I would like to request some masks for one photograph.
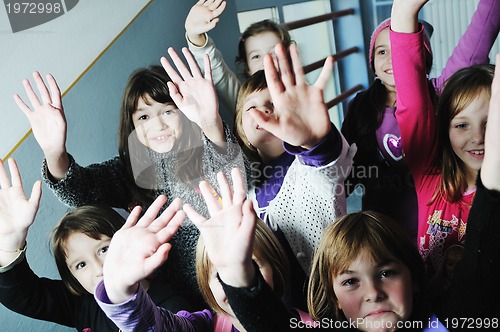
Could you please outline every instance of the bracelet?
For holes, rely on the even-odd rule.
[[[22,248],[18,249],[12,251],[4,250],[0,248],[0,252],[9,253],[18,253],[24,251],[26,248],[26,241]]]

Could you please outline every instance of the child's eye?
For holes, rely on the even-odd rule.
[[[256,54],[251,57],[252,60],[256,60],[260,58],[260,55]]]
[[[99,249],[99,255],[101,255],[107,253],[107,252],[109,248],[109,246],[107,245]]]
[[[351,278],[346,280],[341,283],[342,286],[351,287],[357,284],[358,282],[358,280],[354,278]]]
[[[465,129],[469,126],[466,124],[462,123],[460,124],[456,124],[454,127],[457,129]]]
[[[387,54],[387,51],[385,50],[381,50],[377,53],[380,55],[383,55]]]
[[[81,262],[77,264],[76,263],[75,269],[78,270],[79,270],[85,267],[86,265],[86,263],[85,262]]]
[[[247,112],[251,110],[252,109],[256,109],[256,107],[255,106],[251,106],[247,108],[246,111]]]
[[[398,273],[394,270],[383,270],[380,274],[381,278],[389,278],[396,275]]]
[[[169,115],[173,113],[173,110],[169,109],[165,109],[167,110],[164,110],[163,114],[165,115]]]
[[[148,119],[148,115],[142,115],[137,118],[139,120],[147,120]]]

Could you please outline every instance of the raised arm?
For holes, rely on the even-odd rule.
[[[333,68],[333,59],[328,57],[318,78],[312,86],[307,83],[296,45],[292,44],[290,48],[290,54],[292,61],[292,68],[290,68],[283,44],[277,44],[275,50],[280,74],[276,69],[271,55],[266,55],[264,59],[264,69],[269,90],[274,107],[274,113],[270,116],[254,109],[250,110],[250,114],[260,126],[288,144],[301,147],[308,150],[313,147],[329,133],[332,127],[323,97],[323,91]]]
[[[222,148],[225,148],[225,138],[222,120],[218,112],[218,102],[213,83],[208,55],[204,57],[204,64],[205,72],[203,77],[191,53],[184,47],[182,51],[189,65],[189,70],[184,64],[173,48],[169,48],[168,52],[178,71],[173,68],[168,60],[164,57],[161,58],[161,63],[172,80],[173,81],[168,83],[169,91],[175,103],[188,119],[196,123],[203,131],[206,136],[215,144]]]
[[[0,260],[0,267],[5,267],[14,261],[25,249],[27,233],[29,228],[34,221],[39,205],[41,194],[41,181],[36,181],[32,189],[31,195],[29,199],[25,196],[19,171],[16,163],[14,159],[9,159],[8,163],[10,168],[11,180],[10,181],[3,162],[0,159]]]
[[[417,16],[420,9],[428,0],[394,0],[392,9],[390,38],[391,42],[392,61],[397,93],[397,106],[396,115],[401,132],[403,149],[416,183],[420,182],[419,177],[426,173],[433,162],[438,150],[435,113],[435,106],[430,98],[428,81],[426,75],[425,60],[423,40],[423,29],[418,23]]]
[[[28,119],[30,123],[33,133],[45,156],[51,176],[56,180],[62,179],[68,170],[69,166],[69,158],[66,149],[66,121],[63,108],[60,90],[55,79],[52,75],[48,74],[46,78],[48,82],[49,89],[38,72],[34,72],[33,77],[42,100],[41,103],[28,80],[23,80],[23,85],[31,104],[32,109],[24,102],[18,94],[14,95],[15,102]]]
[[[217,272],[231,307],[239,321],[248,331],[284,331],[289,329],[291,314],[261,276],[252,260],[253,246],[257,219],[250,200],[246,199],[244,183],[239,169],[232,169],[233,190],[222,172],[218,174],[218,182],[221,190],[220,199],[214,195],[212,187],[206,182],[200,183],[200,189],[211,215],[208,220],[199,214],[188,205],[184,205],[184,210],[189,218],[193,221],[200,231],[209,258]]]
[[[167,258],[171,245],[167,242],[174,235],[184,218],[184,213],[178,210],[182,204],[180,199],[175,199],[170,205],[160,216],[156,217],[167,200],[166,196],[160,195],[147,210],[143,217],[139,219],[141,207],[134,208],[123,227],[114,235],[109,248],[103,268],[104,282],[109,300],[113,303],[119,303],[127,301],[137,292],[139,282],[145,279],[161,265]]]
[[[500,27],[500,1],[496,0],[480,0],[476,10],[472,17],[469,25],[451,54],[440,76],[431,80],[439,95],[447,79],[457,71],[463,68],[477,64],[489,63],[489,53],[498,35]]]
[[[218,0],[200,0],[192,7],[186,18],[185,24],[186,36],[191,43],[195,46],[200,47],[206,44],[206,33],[212,30],[220,20],[219,17],[223,12],[226,6],[226,1]]]

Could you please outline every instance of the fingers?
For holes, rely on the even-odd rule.
[[[183,207],[183,210],[189,219],[194,223],[197,228],[200,228],[201,224],[205,221],[206,221],[206,218],[198,213],[191,205],[187,204],[186,203]]]
[[[29,120],[30,113],[31,115],[31,110],[24,102],[18,94],[15,94],[13,97],[15,102],[17,105]]]
[[[295,44],[291,44],[289,50],[293,68],[296,84],[299,85],[303,85],[307,84],[304,71],[303,68],[298,51],[297,47]]]
[[[330,56],[326,58],[325,63],[320,74],[318,78],[314,84],[314,86],[322,90],[324,90],[329,79],[332,74],[334,60],[332,56]]]
[[[182,77],[184,81],[190,77],[192,77],[191,74],[176,52],[171,46],[168,50],[168,53],[170,57],[174,63],[178,71]],[[171,77],[174,82],[178,82],[173,79],[173,78],[174,77]]]
[[[148,227],[156,218],[159,212],[166,202],[168,198],[164,195],[159,195],[153,202],[149,207],[143,217],[138,221],[137,225],[143,227]]]
[[[201,181],[199,187],[202,195],[206,203],[209,212],[211,216],[213,216],[219,212],[222,208],[222,206],[219,195],[217,193],[213,187],[206,181]]]
[[[295,84],[295,79],[292,72],[290,68],[287,52],[281,43],[275,46],[275,52],[278,64],[281,80],[286,90],[287,89]],[[296,56],[298,57],[298,53]],[[299,62],[300,65],[300,59]]]
[[[185,47],[182,47],[182,52],[188,63],[191,73],[189,76],[190,78],[192,73],[192,77],[198,78],[202,78],[201,72],[196,61],[195,60],[191,52]],[[207,68],[206,65],[205,68]]]
[[[62,102],[60,89],[55,79],[51,74],[46,74],[46,78],[48,82],[51,93],[51,97],[52,105],[58,109],[62,109]]]
[[[157,231],[157,238],[160,242],[164,243],[170,240],[175,234],[181,225],[184,220],[186,215],[185,214],[182,210],[177,210],[173,216],[174,217],[170,218],[168,224]]]
[[[33,73],[33,77],[37,86],[39,92],[42,98],[43,103],[46,104],[51,104],[52,102],[49,91],[48,90],[39,72],[38,73],[37,71]]]
[[[223,208],[226,207],[233,205],[233,201],[232,197],[233,195],[232,190],[230,186],[224,173],[220,171],[217,175],[217,180],[220,188],[222,201]]]
[[[36,204],[34,205],[38,208],[40,201],[42,193],[42,182],[39,180],[35,182],[32,188],[31,194],[29,200],[32,204]]]
[[[157,232],[158,230],[163,228],[169,224],[173,219],[173,218],[181,207],[182,205],[182,201],[180,198],[176,198],[161,214],[159,217],[152,221],[149,225],[148,225],[144,227],[149,227],[153,232]]]
[[[166,57],[161,57],[160,61],[163,67],[172,81],[174,82],[178,82],[182,81],[181,77],[179,75],[176,70],[175,70],[167,59]]]
[[[263,59],[264,69],[266,80],[270,94],[273,96],[277,95],[281,93],[285,90],[281,80],[275,67],[274,62],[270,54],[266,54]]]
[[[243,204],[242,208],[243,218],[242,216],[242,221],[240,225],[240,229],[246,234],[247,234],[253,238],[253,234],[254,234],[257,221],[257,218],[255,212],[253,208],[253,205],[251,200],[246,200]]]
[[[266,130],[276,136],[277,131],[279,128],[279,120],[275,117],[268,116],[262,112],[259,111],[255,109],[250,109],[248,112],[252,118],[256,121],[258,125]],[[273,97],[273,95],[271,92],[271,97]],[[269,87],[269,82],[268,85]]]
[[[206,80],[213,81],[212,76],[212,71],[210,61],[208,54],[205,53],[204,56],[204,77]]]
[[[31,104],[35,109],[41,106],[41,104],[31,85],[31,83],[27,80],[23,80],[23,85],[25,90],[27,94]]]
[[[243,203],[246,198],[245,181],[244,183],[243,177],[240,170],[237,168],[233,168],[231,172],[231,174],[233,185],[233,204],[243,204]]]
[[[148,257],[145,263],[145,271],[146,269],[148,275],[153,272],[159,267],[163,264],[168,257],[168,254],[171,248],[171,244],[167,243],[164,243],[157,249],[155,253]]]
[[[0,189],[6,189],[11,187],[10,181],[6,171],[4,163],[0,159]]]
[[[12,186],[15,187],[15,186],[23,188],[22,187],[22,181],[21,177],[16,161],[12,158],[11,157],[8,161],[11,177]]]
[[[139,206],[135,206],[131,212],[126,220],[125,224],[123,225],[121,229],[126,229],[134,226],[139,218],[140,214],[141,214],[142,208]]]
[[[218,0],[208,7],[208,8],[212,10],[213,17],[215,18],[221,15],[225,9],[226,7],[226,1],[220,0]]]

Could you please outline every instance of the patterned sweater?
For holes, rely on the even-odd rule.
[[[71,158],[69,170],[63,179],[56,182],[52,180],[45,161],[42,168],[42,173],[44,181],[47,185],[62,202],[69,206],[74,207],[97,202],[120,208],[126,209],[133,205],[131,188],[136,185],[127,180],[127,175],[125,166],[118,156],[105,162],[84,167],[79,165]],[[177,286],[182,295],[186,297],[192,304],[194,308],[201,308],[206,307],[197,287],[195,265],[195,252],[199,233],[196,227],[189,221],[185,221],[176,234],[171,240],[172,248],[165,266],[168,281]],[[189,204],[205,217],[210,217],[202,196],[197,189],[182,182],[176,173],[176,154],[172,152],[160,154],[149,150],[146,155],[150,156],[149,162],[156,172],[156,195],[165,194],[168,198],[167,206],[175,197],[180,197],[184,203]],[[223,171],[229,179],[232,167],[239,167],[244,174],[244,158],[240,148],[229,129],[225,127],[226,140],[229,145],[224,153],[203,135],[203,177],[218,191],[216,176],[217,172]]]

